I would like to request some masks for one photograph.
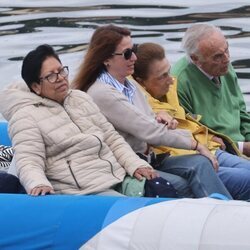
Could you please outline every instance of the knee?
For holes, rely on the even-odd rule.
[[[202,155],[195,155],[195,162],[193,166],[195,169],[200,168],[204,169],[213,170],[213,166],[211,161],[206,157]]]
[[[4,172],[0,172],[0,193],[17,193],[19,192],[20,184],[19,179],[15,176]]]
[[[234,175],[234,182],[239,184],[240,185],[247,187],[250,189],[250,172],[248,171],[240,171]]]

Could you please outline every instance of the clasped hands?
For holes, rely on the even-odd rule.
[[[250,142],[244,142],[243,147],[243,154],[248,157],[250,157]]]
[[[245,156],[250,157],[250,142],[243,142],[243,153]],[[215,136],[211,139],[214,141],[222,145],[219,147],[223,150],[227,149],[226,148],[226,147],[222,139],[218,137]]]

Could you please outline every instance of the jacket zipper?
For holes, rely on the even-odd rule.
[[[102,143],[100,139],[101,138],[99,138],[95,135],[92,134],[92,136],[96,137],[98,140],[100,144],[100,148],[98,152],[98,155],[100,159],[109,163],[111,171],[111,173],[116,179],[120,180],[120,178],[119,178],[116,176],[115,176],[112,163],[108,160],[106,159],[101,158],[100,154],[102,147]]]
[[[93,136],[97,138],[100,144],[100,148],[98,153],[98,157],[102,160],[108,162],[111,168],[111,173],[116,179],[121,180],[121,179],[116,176],[115,175],[113,170],[113,166],[111,162],[108,160],[101,158],[100,154],[102,147],[102,143],[100,139],[100,137],[99,139],[96,135],[90,134]],[[73,121],[68,112],[66,106],[68,105],[65,103],[66,97],[63,104],[63,107],[65,111],[69,116],[72,122],[78,127],[79,131],[81,131],[80,127]],[[81,188],[76,179],[70,166],[70,164],[68,164],[69,166],[70,171],[79,189],[80,188]],[[69,96],[71,92],[67,95],[67,97]]]
[[[77,180],[76,179],[75,175],[74,174],[70,165],[70,161],[67,161],[68,166],[72,176],[75,182],[77,187],[80,189],[82,189]]]

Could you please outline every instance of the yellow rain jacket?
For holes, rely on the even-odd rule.
[[[216,132],[210,129],[199,122],[201,116],[199,115],[195,118],[189,114],[185,114],[184,109],[180,105],[178,100],[177,91],[177,81],[175,80],[174,84],[170,86],[170,88],[163,101],[160,101],[152,97],[146,90],[142,88],[146,94],[149,103],[155,113],[162,111],[166,111],[178,121],[178,128],[190,130],[193,134],[194,138],[202,144],[207,146],[210,151],[214,153],[217,148],[218,150],[221,145],[211,140],[214,135],[222,138],[227,148],[226,150],[234,154],[241,155],[237,147],[232,140],[228,137],[222,134]],[[197,151],[179,149],[168,147],[163,146],[155,148],[155,153],[160,153],[167,152],[174,156],[175,155],[193,154]]]

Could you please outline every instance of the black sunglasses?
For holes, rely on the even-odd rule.
[[[129,60],[131,58],[132,54],[132,53],[136,53],[137,51],[137,46],[139,45],[135,44],[134,44],[132,48],[133,49],[129,48],[125,49],[122,53],[114,53],[111,55],[119,55],[123,56],[125,60]]]

